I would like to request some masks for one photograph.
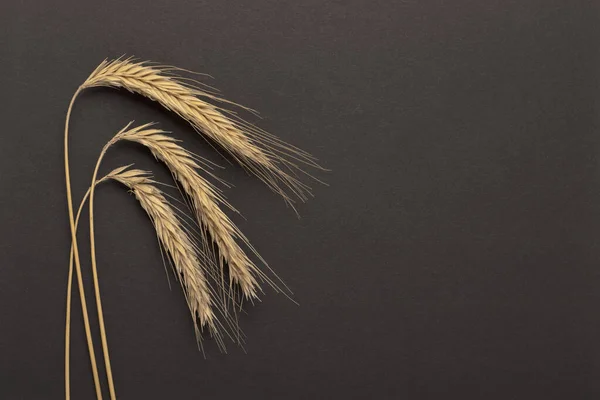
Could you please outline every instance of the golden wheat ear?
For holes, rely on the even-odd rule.
[[[148,172],[137,169],[127,169],[127,167],[120,167],[108,174],[106,179],[111,179],[120,183],[129,188],[148,215],[154,226],[159,241],[172,262],[184,292],[190,312],[195,323],[198,339],[200,339],[200,331],[207,327],[217,340],[219,345],[224,349],[224,345],[219,328],[219,323],[213,311],[213,303],[211,299],[211,290],[204,271],[210,268],[205,265],[207,260],[198,249],[193,240],[188,234],[180,219],[166,198],[163,192],[158,188]]]
[[[198,163],[199,157],[191,153],[179,145],[175,139],[162,130],[153,128],[150,123],[141,126],[120,131],[115,137],[114,141],[125,140],[138,143],[148,148],[155,157],[167,166],[190,202],[193,213],[204,234],[204,244],[212,242],[215,246],[206,245],[205,251],[218,257],[221,277],[224,281],[224,264],[229,267],[230,287],[232,283],[238,284],[244,296],[250,299],[257,297],[257,292],[261,290],[258,283],[258,279],[266,282],[276,290],[280,290],[272,279],[259,269],[243,250],[238,241],[251,251],[268,267],[264,261],[252,246],[244,235],[223,211],[220,205],[232,208],[216,188],[198,173],[199,169],[205,170]]]
[[[157,102],[189,122],[196,131],[205,135],[225,150],[242,166],[257,176],[273,190],[281,195],[291,206],[294,198],[304,201],[311,195],[309,186],[301,182],[298,175],[305,174],[301,165],[322,169],[311,155],[244,121],[231,112],[222,107],[209,103],[208,100],[220,103],[233,104],[218,97],[196,81],[186,79],[177,74],[181,69],[165,66],[154,65],[149,62],[141,62],[130,59],[118,59],[110,61],[104,60],[92,73],[82,85],[81,89],[100,86],[123,88],[133,93],[139,94]]]

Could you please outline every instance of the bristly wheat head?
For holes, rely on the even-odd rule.
[[[131,92],[136,93],[158,102],[166,108],[174,112],[189,122],[197,132],[204,134],[217,143],[245,168],[255,174],[273,190],[281,195],[292,206],[294,196],[303,201],[310,195],[310,188],[298,179],[297,172],[305,173],[298,164],[321,168],[311,155],[240,119],[233,113],[210,103],[205,100],[232,104],[220,98],[197,82],[180,77],[175,73],[183,70],[172,67],[152,65],[148,62],[140,62],[129,59],[118,59],[110,61],[104,60],[92,73],[82,85],[81,89],[100,86],[123,88]]]
[[[224,265],[228,264],[230,281],[239,285],[244,295],[248,298],[255,298],[260,287],[257,282],[257,278],[264,280],[276,289],[278,289],[272,280],[265,275],[250,259],[236,241],[239,240],[262,260],[243,234],[220,208],[220,204],[232,208],[214,186],[200,175],[196,170],[203,169],[196,161],[197,157],[179,145],[173,137],[165,135],[163,130],[151,128],[151,123],[133,128],[121,130],[112,141],[125,140],[139,143],[148,148],[157,159],[165,163],[191,202],[194,213],[198,223],[203,229],[205,244],[213,242],[218,250],[222,278]],[[205,250],[209,253],[214,250],[214,246],[205,246]]]
[[[106,179],[112,179],[121,183],[130,189],[150,218],[155,228],[158,237],[162,245],[168,253],[179,276],[195,326],[198,338],[201,328],[208,327],[222,345],[220,334],[216,328],[216,319],[212,309],[212,303],[209,286],[201,264],[201,258],[192,240],[186,232],[179,219],[160,189],[157,188],[147,172],[135,169],[126,170],[127,167],[121,167],[108,174]],[[197,317],[200,322],[199,327],[196,323]]]

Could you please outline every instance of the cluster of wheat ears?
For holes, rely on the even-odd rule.
[[[234,211],[217,187],[207,180],[206,176],[217,179],[211,171],[209,162],[183,148],[172,136],[150,124],[133,127],[131,122],[120,131],[102,148],[94,170],[90,185],[75,215],[72,199],[68,143],[70,114],[77,96],[85,89],[93,87],[122,88],[155,101],[187,121],[199,135],[204,135],[224,150],[245,169],[255,175],[293,207],[295,200],[305,201],[310,194],[310,188],[300,181],[303,165],[322,169],[311,155],[246,122],[224,107],[232,104],[217,96],[214,91],[192,79],[181,76],[183,69],[121,58],[110,61],[104,60],[76,91],[67,110],[64,137],[64,150],[66,189],[72,242],[68,275],[65,340],[65,376],[66,398],[70,399],[70,325],[73,269],[76,275],[89,354],[97,399],[103,398],[89,321],[77,241],[77,226],[86,201],[89,207],[89,228],[91,268],[105,370],[111,399],[116,399],[98,278],[94,230],[94,194],[98,184],[109,181],[115,181],[125,186],[134,195],[148,215],[155,229],[161,248],[184,292],[200,349],[203,331],[207,331],[224,351],[226,337],[241,345],[244,338],[237,323],[236,313],[243,301],[256,299],[263,283],[285,293],[288,289],[281,290],[275,281],[277,277],[223,210],[228,208]],[[161,190],[149,172],[122,165],[99,179],[98,173],[104,156],[110,147],[121,141],[135,142],[147,148],[155,158],[166,165],[182,194],[191,217],[187,221],[173,202],[174,198]],[[258,260],[258,266],[251,258]]]

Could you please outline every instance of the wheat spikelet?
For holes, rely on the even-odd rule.
[[[164,131],[151,128],[149,123],[135,128],[123,130],[115,136],[114,140],[125,140],[139,143],[148,148],[156,158],[165,163],[191,201],[195,216],[199,224],[217,247],[220,257],[221,273],[223,274],[223,263],[227,264],[229,268],[230,283],[234,282],[238,284],[247,298],[255,298],[260,288],[257,281],[257,276],[277,289],[275,284],[252,262],[237,242],[239,240],[256,253],[243,234],[220,208],[219,204],[231,207],[214,186],[200,175],[196,169],[203,169],[196,161],[195,156],[179,145],[175,139],[166,135]]]
[[[292,206],[294,196],[303,201],[310,195],[310,188],[298,179],[297,172],[303,172],[298,163],[320,168],[313,157],[304,151],[283,142],[276,137],[238,118],[231,112],[205,101],[205,99],[227,103],[193,81],[185,79],[175,74],[179,69],[171,67],[151,65],[147,62],[137,62],[130,59],[118,59],[110,61],[105,60],[99,65],[82,85],[81,89],[99,86],[122,88],[153,100],[187,120],[197,131],[206,135],[229,153],[241,165],[256,175],[273,190],[281,195]]]

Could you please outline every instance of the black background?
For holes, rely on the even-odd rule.
[[[206,361],[197,350],[181,290],[169,290],[153,230],[134,199],[114,184],[99,189],[96,206],[98,262],[117,393],[121,399],[343,398],[466,399],[591,399],[600,396],[600,237],[599,8],[594,1],[519,0],[389,1],[121,1],[3,1],[0,7],[0,324],[0,397],[4,399],[58,399],[63,397],[64,310],[69,238],[63,176],[62,132],[66,108],[72,93],[102,59],[126,54],[211,74],[225,97],[261,111],[262,121],[250,116],[251,121],[314,154],[333,172],[317,174],[331,186],[314,185],[315,199],[299,207],[301,220],[259,181],[221,159],[183,122],[147,100],[110,89],[89,90],[79,98],[72,115],[72,167],[75,198],[82,196],[101,146],[128,121],[157,121],[197,152],[228,167],[218,174],[236,186],[225,194],[246,218],[234,220],[294,292],[300,307],[271,291],[242,318],[248,354],[232,345],[225,356],[208,340]],[[94,395],[79,308],[75,301],[72,363],[73,399],[94,399]],[[139,147],[119,145],[108,154],[103,170],[131,162],[152,170],[163,181],[169,174]],[[86,235],[81,234],[81,250],[87,255]]]

